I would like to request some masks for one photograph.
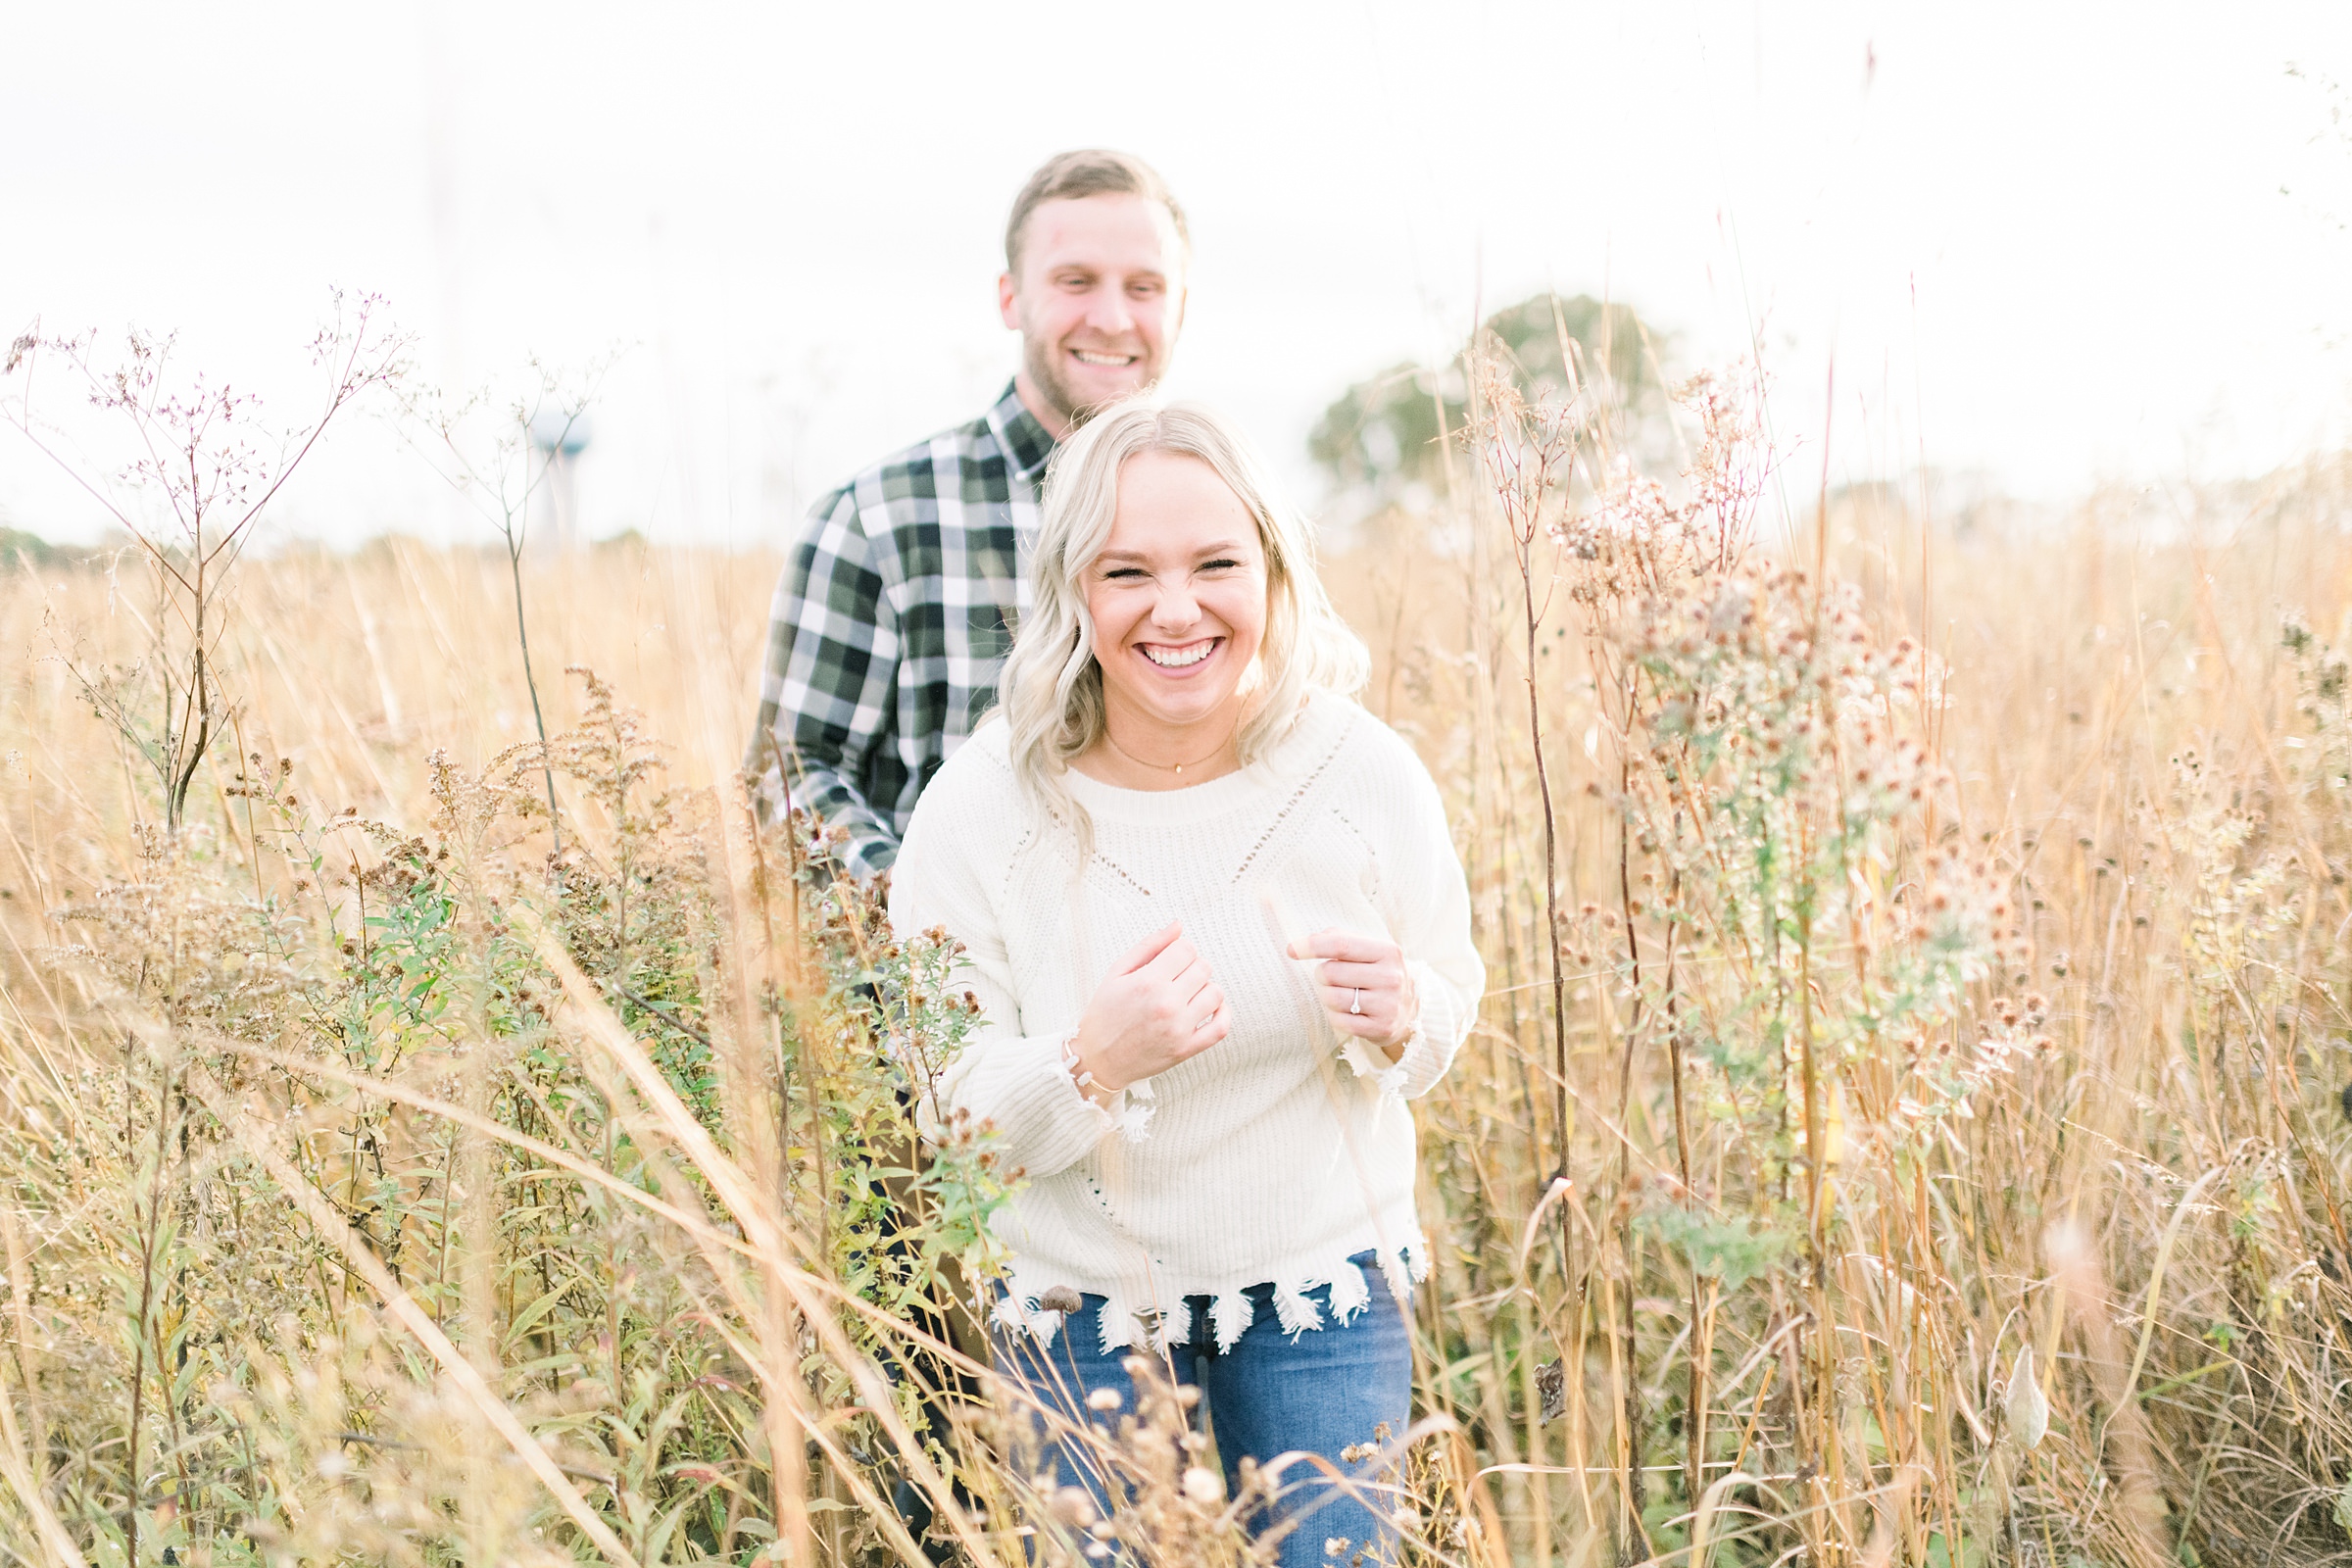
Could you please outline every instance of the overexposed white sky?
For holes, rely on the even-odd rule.
[[[579,366],[616,349],[579,478],[587,529],[749,543],[784,539],[812,496],[872,458],[980,410],[1017,362],[993,301],[1004,208],[1033,166],[1066,146],[1119,145],[1158,164],[1192,213],[1198,269],[1174,383],[1241,414],[1311,502],[1304,432],[1350,378],[1457,345],[1474,313],[1548,286],[1620,298],[1671,335],[1686,368],[1762,345],[1775,378],[1774,430],[1806,471],[1859,478],[1929,462],[2044,497],[2119,477],[2249,472],[2343,438],[2352,407],[2352,9],[2338,4],[1900,4],[1311,0],[1160,6],[695,4],[0,4],[0,331],[175,327],[185,363],[260,390],[289,418],[311,384],[303,349],[334,286],[380,291],[418,339],[419,370],[452,388],[511,382],[526,359]],[[287,497],[276,526],[345,542],[377,529],[449,534],[465,517],[379,422],[357,419]],[[0,520],[63,538],[94,532],[96,515],[0,428]]]

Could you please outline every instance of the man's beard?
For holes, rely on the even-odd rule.
[[[1024,336],[1024,359],[1029,377],[1053,413],[1073,431],[1119,397],[1090,403],[1084,402],[1064,377],[1057,345]],[[1152,384],[1152,379],[1139,381],[1134,391],[1141,391]]]

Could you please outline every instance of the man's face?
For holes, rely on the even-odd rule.
[[[1180,329],[1184,301],[1183,245],[1162,203],[1121,193],[1045,202],[1032,210],[1022,237],[1017,273],[1005,272],[999,281],[1004,321],[1024,337],[1024,365],[1017,381],[1024,402],[1057,439],[1092,410],[1156,382],[1164,371]]]

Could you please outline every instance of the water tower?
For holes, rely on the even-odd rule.
[[[541,481],[536,490],[540,526],[536,533],[547,549],[566,555],[584,546],[577,511],[576,460],[589,442],[591,433],[586,412],[545,408],[532,416],[526,427],[530,446],[540,466]]]

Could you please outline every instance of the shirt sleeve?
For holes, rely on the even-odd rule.
[[[893,863],[899,840],[888,808],[866,800],[858,784],[865,760],[892,730],[901,643],[897,617],[854,491],[846,489],[819,504],[778,585],[772,609],[760,707],[745,770],[757,780],[753,798],[763,820],[776,820],[791,807],[810,810],[826,827],[847,827],[850,836],[840,855],[852,873],[866,878]]]
[[[942,927],[965,949],[959,978],[980,1002],[980,1022],[939,1080],[939,1102],[921,1105],[918,1117],[930,1131],[941,1115],[961,1108],[977,1120],[991,1121],[1006,1140],[1007,1155],[1033,1179],[1053,1175],[1080,1161],[1112,1127],[1135,1124],[1123,1090],[1106,1111],[1081,1094],[1061,1060],[1066,1031],[1026,1034],[1001,922],[988,896],[981,868],[1002,858],[1001,837],[966,809],[952,772],[934,783],[913,813],[890,885],[890,919],[901,941]]]
[[[1437,788],[1417,760],[1410,759],[1406,808],[1394,833],[1396,849],[1381,881],[1383,912],[1403,954],[1419,1002],[1419,1019],[1395,1065],[1381,1075],[1383,1084],[1408,1100],[1426,1094],[1442,1078],[1475,1022],[1487,973],[1474,942],[1466,881]]]

